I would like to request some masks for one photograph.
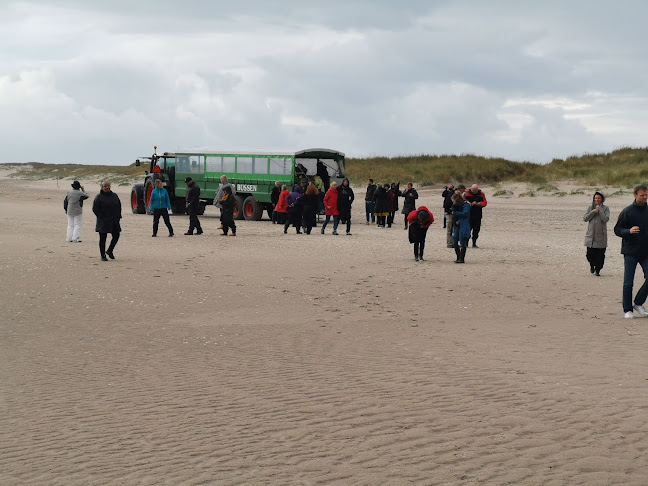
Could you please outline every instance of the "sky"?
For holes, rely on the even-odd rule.
[[[623,147],[645,147],[648,130],[648,2],[641,0],[500,1],[368,0],[289,1],[285,0],[46,0],[0,0],[0,162],[40,162],[126,165],[158,148],[158,152],[204,147],[222,150],[270,150],[293,151],[316,147],[337,149],[352,157],[466,153],[540,163],[580,154],[607,152]]]

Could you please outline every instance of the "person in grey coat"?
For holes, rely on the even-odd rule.
[[[64,208],[67,214],[68,220],[67,233],[66,242],[81,242],[80,236],[83,223],[83,201],[89,198],[89,196],[84,190],[83,186],[76,180],[71,184],[72,190],[68,192],[64,201]]]
[[[604,205],[605,197],[603,193],[599,192],[595,192],[592,203],[587,209],[583,219],[588,225],[584,243],[587,248],[586,257],[590,265],[590,272],[599,277],[604,264],[607,245],[607,223],[610,218],[610,211],[608,206]]]

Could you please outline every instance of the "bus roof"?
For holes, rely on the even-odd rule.
[[[314,148],[306,149],[295,152],[279,151],[239,150],[218,150],[210,148],[194,148],[185,150],[178,150],[173,153],[164,152],[164,155],[169,156],[176,154],[192,155],[213,154],[234,154],[257,155],[266,155],[293,156],[297,158],[330,158],[345,157],[344,153],[336,150],[321,148]]]

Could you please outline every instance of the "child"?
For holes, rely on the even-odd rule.
[[[228,236],[228,229],[231,228],[232,232],[232,236],[236,236],[236,226],[234,222],[234,206],[235,202],[232,193],[231,186],[224,186],[223,197],[217,201],[221,204],[221,215],[220,220],[223,227],[221,236]]]

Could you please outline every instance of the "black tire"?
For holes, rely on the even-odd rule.
[[[263,205],[257,201],[253,196],[248,196],[243,203],[243,215],[245,220],[252,221],[257,221],[261,219],[263,212]]]
[[[236,220],[240,220],[244,219],[243,210],[244,205],[244,201],[243,197],[237,194],[233,196],[235,200],[234,211],[234,219]]]
[[[150,199],[153,188],[153,185],[151,179],[149,179],[145,182],[143,192],[143,201],[145,213],[150,215],[153,214],[149,209],[150,205]]]
[[[179,198],[174,196],[170,196],[171,202],[171,209],[173,214],[185,214],[186,212],[186,207],[185,198]]]
[[[137,184],[132,187],[131,194],[131,209],[133,214],[145,214],[144,199],[144,184]]]

